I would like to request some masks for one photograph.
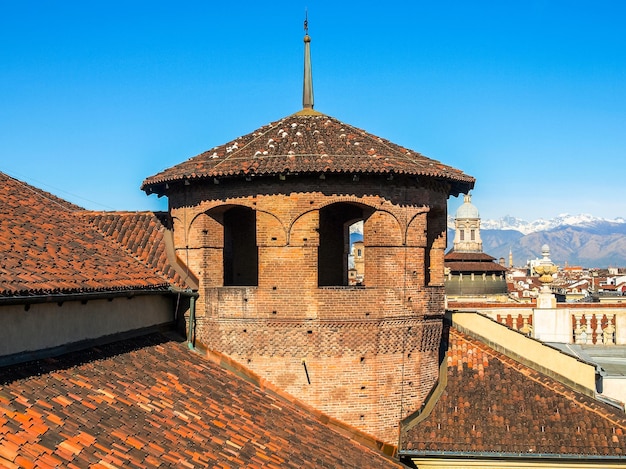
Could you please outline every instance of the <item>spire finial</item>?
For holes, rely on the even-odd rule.
[[[314,105],[311,62],[310,53],[310,42],[311,40],[308,34],[308,11],[305,9],[304,31],[305,30],[304,42],[305,46],[304,51],[304,71],[303,94],[303,108],[308,109],[313,109]]]

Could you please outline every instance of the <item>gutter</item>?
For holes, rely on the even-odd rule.
[[[496,452],[474,452],[452,451],[424,451],[398,450],[398,456],[408,458],[417,458],[421,457],[442,459],[446,458],[473,459],[494,459],[498,460],[507,459],[522,460],[526,459],[533,460],[539,459],[546,460],[565,461],[569,460],[576,461],[585,461],[585,460],[606,462],[607,461],[624,461],[624,457],[616,455],[566,454],[544,453],[518,453]]]
[[[9,305],[23,305],[27,308],[32,304],[57,303],[60,305],[65,302],[87,302],[91,300],[112,300],[116,298],[124,298],[131,299],[136,296],[159,295],[175,295],[187,297],[190,301],[190,308],[189,325],[187,337],[188,345],[190,349],[194,349],[194,339],[193,334],[195,322],[195,308],[196,300],[199,296],[197,291],[189,289],[183,290],[170,286],[165,289],[148,289],[128,290],[100,291],[76,293],[69,293],[65,294],[61,293],[36,295],[19,295],[7,297],[0,297],[0,306]],[[178,311],[174,311],[175,316]]]
[[[174,287],[169,287],[169,293],[185,297],[189,299],[189,322],[187,330],[187,345],[190,350],[195,350],[195,338],[194,334],[195,328],[195,323],[196,301],[199,296],[198,290],[192,289],[186,289],[182,290]],[[178,312],[178,301],[174,313],[176,319]]]
[[[176,292],[179,294],[188,298],[190,302],[189,305],[189,320],[187,334],[187,345],[190,350],[195,350],[195,320],[196,304],[196,300],[199,296],[199,293],[197,291],[188,290]]]
[[[159,295],[178,292],[169,287],[169,288],[148,289],[95,291],[76,293],[58,293],[30,295],[18,295],[14,296],[0,297],[0,305],[25,305],[45,303],[62,303],[66,301],[85,301],[101,299],[110,299],[126,297],[130,299],[136,296],[155,295]]]
[[[189,323],[187,331],[187,345],[190,350],[195,350],[195,338],[194,334],[195,328],[195,323],[196,301],[199,296],[198,290],[192,289],[180,289],[173,287],[169,287],[169,293],[176,295],[185,297],[189,299]],[[178,314],[178,300],[174,313],[174,318],[175,322]]]

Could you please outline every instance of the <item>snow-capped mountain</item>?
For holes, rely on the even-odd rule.
[[[626,221],[623,217],[609,220],[586,214],[574,215],[563,214],[550,220],[539,219],[532,222],[509,216],[496,220],[481,220],[481,236],[483,243],[483,251],[497,258],[503,258],[508,261],[510,252],[516,265],[524,265],[527,260],[541,257],[541,246],[547,244],[551,250],[551,259],[559,265],[580,265],[587,267],[626,266]],[[454,218],[449,226],[448,248],[451,247],[454,234]]]
[[[626,223],[625,219],[620,217],[612,220],[595,217],[589,214],[582,214],[576,215],[562,214],[549,220],[539,219],[529,222],[525,220],[508,215],[496,220],[481,220],[481,230],[514,230],[526,235],[537,232],[544,231],[548,231],[557,228],[568,226],[590,227],[597,224],[608,223],[622,224]],[[449,217],[448,226],[453,229],[454,227],[454,217]]]

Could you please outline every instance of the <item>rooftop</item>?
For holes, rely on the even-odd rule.
[[[311,109],[305,109],[196,156],[145,180],[141,188],[149,193],[164,194],[166,184],[177,181],[244,177],[249,176],[270,176],[284,174],[348,173],[353,174],[399,174],[428,177],[448,181],[452,185],[451,192],[455,196],[472,188],[475,180],[461,171],[369,133]]]
[[[0,369],[0,464],[4,467],[132,467],[139,468],[173,466],[181,467],[260,468],[294,467],[404,467],[375,450],[360,444],[326,425],[323,417],[272,391],[242,378],[188,349],[181,339],[171,335],[156,333],[87,349],[58,357]]]
[[[444,266],[454,272],[474,272],[497,273],[505,273],[508,269],[500,264],[495,262],[495,258],[483,252],[462,252],[451,250],[444,257]]]
[[[532,457],[537,455],[578,458],[601,456],[623,458],[626,451],[626,416],[616,408],[571,389],[544,374],[538,372],[496,351],[483,342],[450,328],[447,348],[447,385],[429,413],[424,415],[402,434],[401,451],[410,454],[441,454],[446,453]]]
[[[85,210],[0,172],[0,253],[0,300],[9,298],[110,291],[151,290],[166,290],[173,280],[166,271],[159,273],[132,252],[106,236],[85,218]],[[159,231],[148,231],[140,235],[145,238]]]
[[[560,350],[565,353],[601,367],[606,376],[626,378],[626,345],[606,345],[549,343],[551,346]]]

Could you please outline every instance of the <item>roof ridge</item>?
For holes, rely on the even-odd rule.
[[[29,191],[34,194],[54,204],[71,213],[72,212],[80,211],[85,210],[79,206],[60,198],[49,192],[43,190],[25,182],[18,179],[4,172],[0,171],[0,174],[4,175],[12,180],[16,183]]]
[[[112,243],[133,259],[144,267],[148,269],[164,281],[160,286],[166,285],[171,286],[177,282],[176,278],[172,278],[163,270],[158,262],[153,266],[148,259],[144,259],[138,249],[133,249],[131,243],[134,238],[142,235],[134,232],[130,234],[127,243],[117,239],[100,226],[95,220],[95,216],[111,216],[130,217],[131,215],[138,216],[144,216],[155,213],[151,211],[145,212],[126,212],[121,214],[110,212],[99,212],[87,213],[83,215],[89,225],[93,227],[106,241]],[[156,229],[160,235],[164,234],[160,231],[167,229],[155,215],[153,218],[158,225]],[[93,217],[88,215],[96,215]],[[138,231],[146,231],[141,229]],[[168,261],[168,268],[170,266]]]

